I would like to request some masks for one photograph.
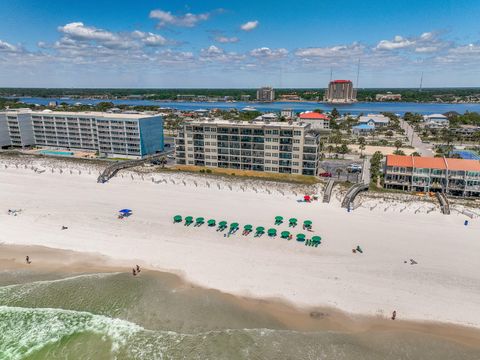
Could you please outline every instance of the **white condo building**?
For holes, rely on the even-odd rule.
[[[0,147],[11,146],[17,147],[38,146],[56,148],[91,150],[98,151],[100,155],[112,157],[117,156],[136,158],[162,151],[164,146],[163,133],[163,117],[140,114],[119,114],[95,112],[64,112],[42,111],[37,112],[25,109],[0,112]],[[8,133],[8,141],[6,138],[5,127],[2,128],[2,121],[6,121]]]

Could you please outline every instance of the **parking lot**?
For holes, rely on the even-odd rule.
[[[332,160],[328,159],[330,160],[325,160],[320,162],[320,169],[319,173],[328,172],[332,174],[332,178],[336,179],[343,181],[357,182],[361,180],[361,172],[353,173],[349,173],[347,170],[350,164],[356,164],[363,167],[363,161],[356,161],[340,159],[336,160]],[[340,169],[340,174],[338,174],[337,169]]]

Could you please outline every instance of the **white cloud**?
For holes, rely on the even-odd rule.
[[[416,41],[413,41],[406,39],[401,36],[398,35],[394,37],[393,41],[387,40],[382,40],[377,44],[376,49],[379,50],[389,50],[402,49],[410,47],[414,45]]]
[[[349,45],[339,45],[328,47],[320,47],[304,48],[298,49],[295,53],[296,56],[302,58],[320,58],[329,59],[333,58],[359,56],[364,53],[364,46],[357,43],[353,43]]]
[[[277,59],[286,57],[289,53],[287,49],[283,48],[275,49],[271,49],[267,47],[260,47],[262,48],[257,48],[250,51],[250,55],[256,58],[263,59]]]
[[[18,52],[20,49],[18,47],[11,44],[7,42],[0,40],[0,52]]]
[[[80,40],[86,40],[109,41],[114,41],[119,40],[117,36],[111,32],[93,27],[85,26],[83,22],[74,22],[58,27],[59,31],[69,36],[70,38]]]
[[[240,26],[241,30],[245,31],[249,31],[253,30],[258,27],[259,23],[259,21],[255,20],[253,21],[249,21],[245,23]]]
[[[441,50],[451,46],[451,43],[447,41],[439,39],[438,34],[434,32],[425,32],[420,35],[421,36],[406,38],[399,35],[395,36],[393,40],[382,40],[376,45],[375,50],[384,51],[410,50],[420,54],[425,53],[433,53]]]
[[[172,14],[171,12],[158,9],[151,11],[149,16],[153,19],[159,20],[158,27],[171,26],[188,27],[192,27],[196,26],[199,22],[208,20],[211,14],[209,13],[196,14],[188,13],[181,15],[177,16]]]
[[[221,36],[217,36],[216,38],[215,36],[215,41],[219,42],[220,43],[235,43],[239,41],[239,38],[237,37],[231,37]]]
[[[212,45],[207,48],[201,49],[199,59],[202,61],[206,61],[213,62],[211,61],[226,62],[236,62],[245,59],[245,55],[238,54],[234,52],[225,52],[222,48]]]
[[[151,47],[159,46],[163,46],[167,44],[168,40],[164,37],[158,34],[150,33],[152,32],[147,32],[147,33],[136,30],[131,34],[135,37],[138,38],[147,46],[153,46]]]

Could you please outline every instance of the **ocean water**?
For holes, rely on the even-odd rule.
[[[337,359],[341,360],[412,359],[433,359],[480,360],[480,350],[422,334],[391,331],[372,333],[348,333],[327,330],[309,331],[291,330],[273,316],[237,304],[218,292],[192,287],[169,275],[160,276],[143,273],[136,277],[123,273],[72,275],[66,274],[34,274],[18,270],[7,277],[0,276],[0,359],[49,359],[295,359]]]

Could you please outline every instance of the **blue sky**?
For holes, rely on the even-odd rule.
[[[254,87],[265,85],[280,87],[325,87],[333,70],[334,78],[356,79],[356,66],[360,59],[360,87],[416,87],[423,71],[425,87],[458,86],[480,86],[480,1],[476,0],[390,0],[338,1],[328,0],[282,1],[216,1],[204,0],[180,1],[136,0],[101,1],[16,0],[0,2],[0,86],[77,87]]]

